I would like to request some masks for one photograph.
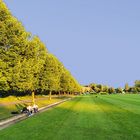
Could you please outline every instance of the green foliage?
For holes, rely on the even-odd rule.
[[[97,93],[95,92],[90,92],[90,94],[97,95]]]
[[[98,94],[103,95],[107,95],[109,93],[105,92],[101,92]]]
[[[88,86],[90,87],[94,90],[96,86],[96,84],[94,83],[92,83]]]
[[[123,89],[120,87],[116,89],[116,93],[123,93]]]
[[[81,87],[80,86],[78,83],[70,73],[69,71],[64,68],[60,79],[60,86],[62,91],[67,92],[65,91],[72,92],[80,92],[81,91]]]
[[[131,87],[131,93],[137,93],[138,92],[138,88],[136,87]]]
[[[55,57],[51,54],[47,54],[45,63],[43,68],[41,72],[40,73],[40,86],[41,86],[40,88],[44,90],[57,91],[59,91],[60,87],[60,82],[61,70],[59,66],[58,65],[59,63],[57,62],[59,62],[56,57]]]
[[[108,93],[109,87],[105,85],[106,86],[103,86],[102,92],[104,92]]]
[[[112,87],[111,86],[108,90],[108,91],[110,94],[115,93],[115,89]]]
[[[135,83],[135,87],[140,87],[140,80],[136,80]]]
[[[98,93],[100,92],[100,89],[97,87],[95,87],[94,90],[97,94]]]
[[[76,91],[80,91],[79,88],[80,86],[71,74],[66,70],[61,62],[53,55],[49,53],[48,52],[45,46],[40,40],[37,36],[33,36],[28,32],[27,32],[22,24],[13,16],[12,15],[4,3],[0,0],[0,90],[3,91],[12,92],[12,94],[16,91],[24,92],[28,91],[39,90],[48,90],[57,92],[58,91],[67,91],[67,92],[71,91],[75,92]]]
[[[101,92],[106,93],[110,92],[109,91],[109,87],[105,85],[97,84],[93,83],[88,86],[91,87],[93,91],[95,91],[97,93]]]
[[[116,93],[131,93],[129,94],[134,93],[139,93],[140,91],[140,80],[137,80],[136,79],[135,84],[133,87],[129,87],[128,83],[126,83],[124,89],[120,87],[115,89],[113,88],[115,87],[111,87],[104,85],[92,83],[88,86],[91,87],[94,92],[99,93],[103,92],[104,94],[104,92],[107,93],[111,94]]]

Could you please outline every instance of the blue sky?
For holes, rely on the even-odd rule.
[[[5,0],[4,1],[15,17],[16,17],[22,22],[26,29],[34,35],[38,35],[41,39],[46,45],[48,50],[59,58],[59,59],[71,72],[74,77],[82,84],[88,84],[92,82],[97,83],[105,84],[110,86],[119,87],[123,87],[125,83],[127,83],[132,86],[135,80],[140,80],[140,67],[139,63],[140,57],[139,53],[140,53],[140,0],[71,0]]]

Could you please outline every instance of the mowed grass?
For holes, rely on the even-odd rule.
[[[10,97],[0,98],[0,121],[2,121],[3,120],[11,117],[16,115],[18,114],[12,114],[12,112],[17,112],[21,113],[19,112],[24,108],[22,107],[27,106],[31,104],[32,104],[32,96],[25,96],[21,97],[9,96]],[[52,96],[52,101],[51,99],[50,101],[48,96],[44,96],[39,95],[35,96],[35,103],[40,107],[38,108],[45,106],[46,106],[53,103],[58,102],[66,98],[67,98],[71,96]]]
[[[140,95],[110,95],[100,96],[96,97],[91,95],[92,96],[82,96],[76,97],[70,101],[69,101],[47,111],[43,113],[34,116],[0,131],[0,140],[23,140],[27,139],[36,140],[90,140],[140,140]]]

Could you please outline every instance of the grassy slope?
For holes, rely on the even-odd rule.
[[[11,114],[11,112],[16,111],[20,112],[21,109],[22,111],[23,106],[25,106],[26,104],[26,106],[32,103],[32,97],[30,96],[18,97],[11,96],[4,98],[0,98],[0,121],[7,118],[14,116],[15,115]],[[65,98],[68,98],[64,96],[63,98],[63,96],[61,97],[52,96],[52,100],[50,101],[48,97],[49,96],[42,96],[38,95],[37,97],[36,95],[35,101],[38,106],[41,107],[51,104],[55,102],[57,102]]]
[[[62,139],[71,140],[84,140],[86,139],[91,140],[95,139],[96,140],[139,140],[140,138],[140,120],[139,122],[140,116],[140,95],[109,95],[107,96],[99,96],[96,98],[93,96],[89,96],[77,97],[71,101],[58,106],[44,113],[39,114],[15,125],[5,129],[0,132],[0,136],[1,140],[23,140],[27,139],[42,140],[48,140],[46,139],[55,140],[64,140]]]

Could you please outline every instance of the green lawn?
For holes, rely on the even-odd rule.
[[[26,106],[32,103],[32,96],[28,96],[20,97],[11,96],[4,98],[0,98],[0,121],[11,117],[16,115],[11,113],[12,112],[20,112],[20,109],[21,111],[26,104]],[[39,95],[35,97],[35,103],[40,107],[38,108],[45,106],[46,106],[53,103],[58,102],[71,96],[62,96],[60,97],[56,96],[52,96],[52,100],[49,100],[48,96],[43,96]]]
[[[140,140],[140,95],[104,95],[96,97],[91,95],[92,96],[88,96],[83,96],[77,97],[72,100],[62,104],[46,112],[37,115],[27,119],[10,127],[0,131],[0,140],[23,140],[27,139],[34,140],[95,140]]]

